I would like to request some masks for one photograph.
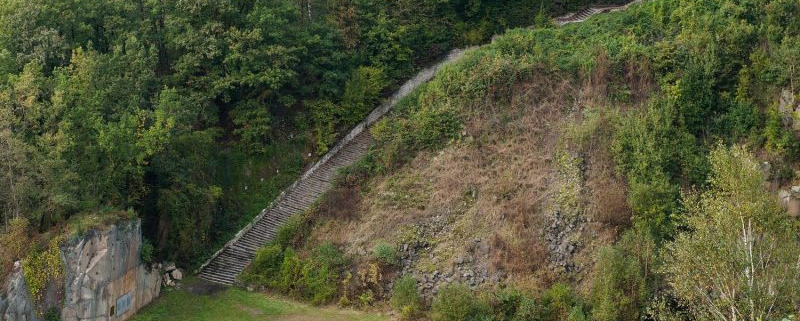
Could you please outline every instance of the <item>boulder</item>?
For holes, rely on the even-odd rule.
[[[182,272],[178,269],[176,269],[170,272],[170,274],[171,278],[178,281],[182,280]]]
[[[175,264],[173,263],[165,263],[165,270],[166,272],[170,272],[177,269]]]

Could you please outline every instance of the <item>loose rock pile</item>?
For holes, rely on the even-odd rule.
[[[584,229],[585,218],[580,215],[565,215],[559,211],[555,211],[551,217],[551,221],[546,229],[545,238],[548,250],[550,254],[550,260],[549,269],[556,271],[561,270],[565,272],[577,272],[579,269],[572,260],[572,259],[581,245],[578,236]]]
[[[174,263],[164,263],[164,273],[162,277],[164,286],[171,287],[178,285],[178,281],[181,281],[183,277],[183,274],[180,269],[177,268]],[[161,269],[161,263],[156,267]]]
[[[443,285],[456,282],[462,283],[474,289],[483,285],[499,283],[507,277],[506,273],[502,271],[491,272],[489,268],[489,256],[490,246],[480,237],[466,242],[466,252],[458,255],[452,262],[443,262],[432,253],[433,245],[426,241],[450,228],[444,216],[436,216],[416,226],[417,236],[411,240],[401,244],[399,248],[401,275],[411,275],[417,280],[420,291],[426,300],[431,300]],[[434,265],[443,268],[432,271],[422,271],[417,266],[418,260],[426,254]],[[389,289],[393,285],[389,284]]]

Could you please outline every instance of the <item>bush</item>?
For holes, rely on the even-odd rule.
[[[569,285],[562,283],[557,283],[543,293],[542,298],[542,302],[545,307],[544,320],[567,320],[572,312],[573,308],[579,304],[579,303],[572,289]]]
[[[395,281],[390,302],[392,308],[399,312],[403,320],[413,320],[420,312],[422,304],[422,298],[417,287],[417,281],[413,276],[405,275]]]
[[[306,221],[306,216],[302,214],[291,216],[283,225],[281,225],[277,232],[273,243],[277,244],[284,248],[294,245],[297,239],[302,238]]]
[[[493,309],[497,319],[506,320],[512,320],[525,296],[515,290],[511,289],[512,290],[502,290],[494,294]]]
[[[302,264],[295,251],[291,248],[287,248],[284,252],[279,274],[274,286],[281,291],[288,294],[297,294],[297,289],[296,284],[302,273]]]
[[[302,268],[301,277],[298,281],[299,291],[304,298],[308,300],[313,304],[320,305],[331,302],[335,297],[337,293],[337,287],[339,283],[337,279],[338,274],[330,269],[332,268],[325,264],[315,264],[315,262],[306,262]]]
[[[369,289],[368,288],[365,292],[361,293],[358,297],[359,306],[362,308],[365,308],[371,305],[375,300],[375,298],[373,292]]]
[[[394,247],[385,242],[379,242],[373,249],[373,258],[380,263],[386,266],[395,266],[398,262],[398,257],[396,251]]]
[[[460,283],[454,283],[442,286],[433,301],[432,306],[432,321],[460,321],[472,319],[479,311],[478,307],[476,303],[476,299],[469,287]]]
[[[326,242],[316,247],[312,250],[311,257],[311,262],[319,266],[327,266],[335,269],[339,269],[345,266],[348,262],[343,253],[330,242]]]
[[[539,321],[544,320],[544,310],[542,306],[535,300],[531,298],[524,297],[520,300],[513,318],[510,320],[515,321]]]
[[[147,239],[143,239],[141,251],[141,261],[148,264],[153,262],[154,258],[154,248],[151,242]]]
[[[13,262],[22,258],[27,251],[30,245],[28,234],[28,221],[23,218],[16,218],[11,220],[5,230],[0,235],[0,244],[3,244],[0,248],[0,273],[5,273],[6,269],[6,266],[10,266]],[[0,281],[2,281],[4,275],[0,274]]]
[[[253,281],[260,284],[270,286],[275,286],[275,282],[281,271],[284,260],[284,254],[283,249],[280,245],[274,244],[269,244],[259,249],[256,253],[255,257],[250,266],[245,276],[248,281]]]
[[[608,246],[600,249],[597,263],[595,267],[592,291],[592,302],[593,306],[592,313],[593,319],[599,321],[630,320],[638,320],[642,306],[646,299],[645,282],[641,267],[635,257],[626,255],[622,250],[615,247]]]
[[[330,243],[326,243],[315,248],[311,252],[311,257],[307,259],[300,259],[292,247],[283,248],[278,244],[271,244],[261,248],[243,277],[245,281],[260,283],[292,296],[306,300],[317,305],[328,303],[334,299],[338,291],[339,277],[341,271],[348,263],[342,252]]]
[[[49,309],[48,309],[44,316],[44,320],[47,321],[60,321],[61,312],[58,308],[54,307]]]
[[[763,134],[766,141],[765,144],[766,149],[771,153],[778,156],[794,155],[798,148],[798,142],[796,137],[792,131],[784,128],[780,114],[777,110],[777,108],[769,108]]]

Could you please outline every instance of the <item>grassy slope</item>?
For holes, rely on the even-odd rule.
[[[319,308],[255,292],[250,292],[237,288],[231,288],[209,295],[198,295],[185,290],[173,290],[163,293],[160,298],[134,316],[133,321],[175,320],[210,321],[291,320],[295,321],[310,320],[355,321],[373,321],[388,320],[389,318],[381,315],[327,308]]]
[[[632,92],[621,100],[613,96],[603,69],[620,65],[620,61],[634,61],[642,50],[639,39],[625,34],[640,34],[636,23],[628,22],[637,14],[625,12],[599,16],[586,23],[557,28],[511,31],[491,44],[466,54],[465,58],[444,69],[434,80],[420,88],[420,98],[413,100],[410,115],[400,111],[389,122],[396,123],[408,119],[410,126],[390,129],[403,139],[424,134],[430,129],[423,127],[428,114],[449,113],[461,116],[461,129],[445,148],[421,152],[387,173],[370,179],[362,189],[351,194],[359,195],[357,200],[333,197],[322,203],[322,218],[310,238],[312,244],[333,241],[355,257],[383,241],[402,247],[412,237],[432,243],[410,267],[419,274],[428,274],[434,271],[451,272],[458,257],[473,256],[476,261],[464,265],[473,270],[505,271],[511,275],[507,282],[523,288],[537,289],[554,281],[567,279],[578,284],[588,283],[597,247],[613,243],[618,226],[629,224],[630,210],[625,203],[624,185],[613,169],[609,147],[608,120],[604,115],[609,104],[624,109],[640,105],[650,93],[643,76],[630,71],[631,79],[616,80]],[[576,212],[582,216],[577,228],[549,244],[549,229],[555,212]],[[548,246],[575,243],[578,249],[566,261],[576,264],[576,272],[566,275],[557,267],[553,267]],[[563,174],[580,170],[580,177],[575,183]],[[392,142],[378,146],[380,153],[389,155]],[[596,82],[578,77],[579,71],[602,80]],[[566,199],[564,190],[574,189],[572,199]],[[603,52],[612,57],[596,58],[597,52]],[[476,246],[474,240],[481,240],[484,245]]]

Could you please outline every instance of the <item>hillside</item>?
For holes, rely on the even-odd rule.
[[[788,190],[795,181],[797,142],[794,92],[798,3],[777,1],[754,4],[731,1],[652,1],[576,24],[511,30],[448,66],[397,106],[391,115],[370,129],[375,143],[367,157],[341,174],[337,185],[314,210],[284,227],[274,244],[263,248],[242,280],[313,301],[338,299],[339,304],[367,306],[384,302],[403,318],[521,320],[748,319],[777,320],[795,314],[798,269],[791,263],[798,252],[796,221],[778,206],[779,189]],[[318,296],[328,277],[306,272],[305,266],[340,271],[327,295]],[[346,263],[328,264],[331,247],[339,250]],[[793,196],[784,190],[784,205],[793,206]],[[288,261],[298,262],[296,273],[286,269]]]

